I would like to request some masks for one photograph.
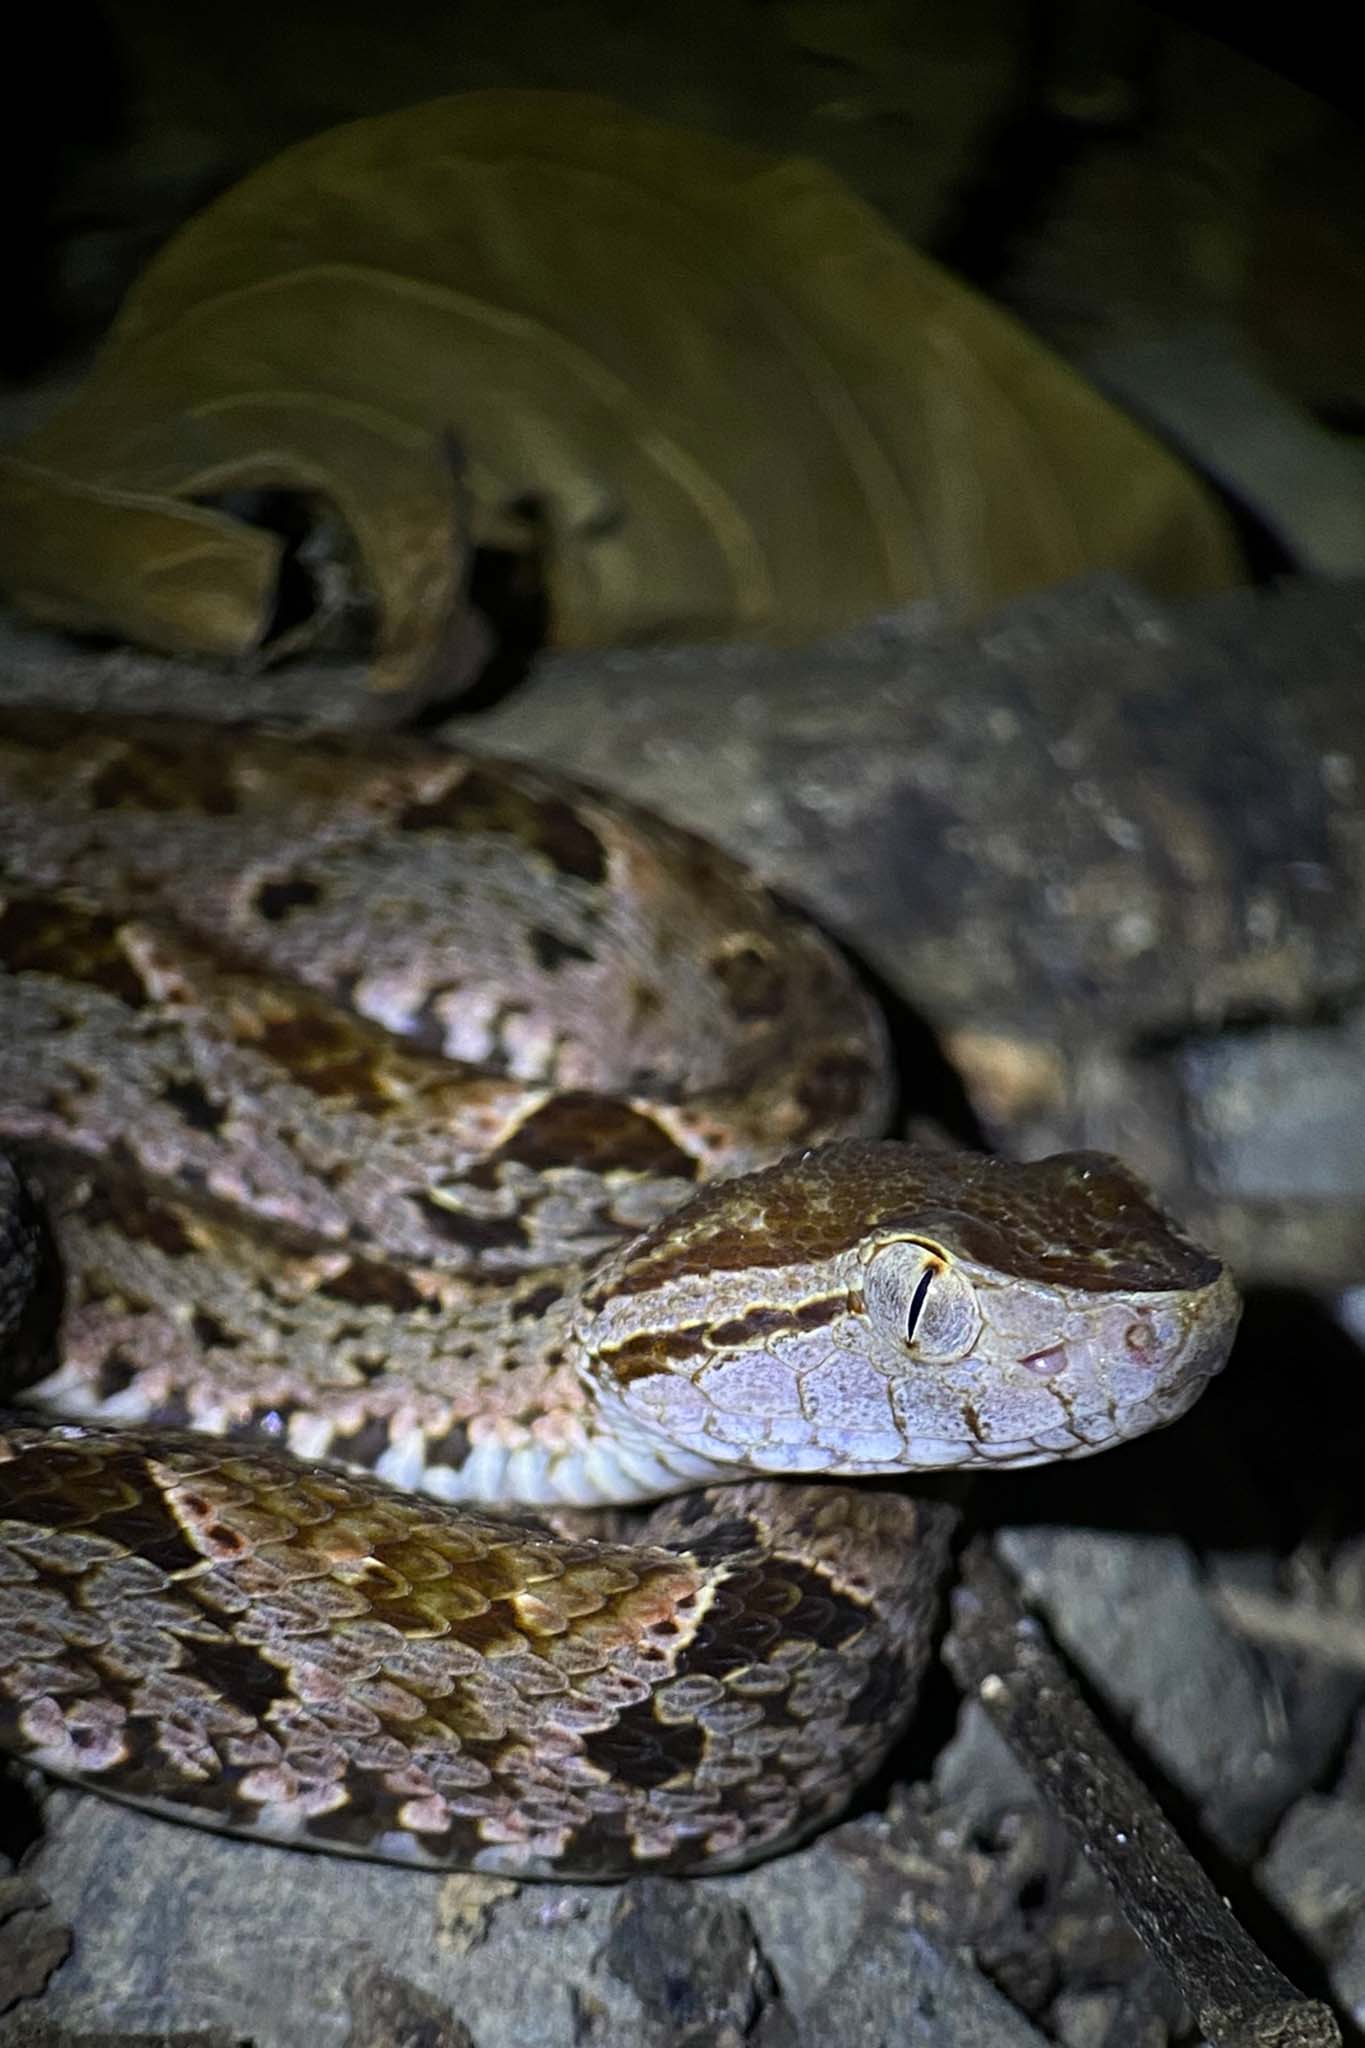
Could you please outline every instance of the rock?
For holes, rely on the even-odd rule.
[[[230,2014],[232,2036],[261,2048],[433,2048],[583,2048],[668,2048],[753,2039],[773,2048],[813,2048],[834,2039],[853,2048],[894,2038],[915,2048],[1042,2048],[1042,2036],[962,1957],[938,1945],[901,1910],[891,1868],[875,1853],[845,1853],[870,1824],[855,1823],[788,1857],[738,1877],[679,1885],[648,1879],[607,1887],[493,1886],[471,1937],[470,1892],[488,1881],[440,1876],[218,1838],[63,1789],[48,1801],[48,1832],[29,1865],[59,1913],[77,1922],[76,1950],[43,1999],[43,2021],[84,2040],[163,2032],[196,2036]],[[0,2045],[17,2048],[25,2021],[0,2020]]]

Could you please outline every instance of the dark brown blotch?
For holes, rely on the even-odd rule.
[[[170,1257],[183,1257],[198,1250],[194,1240],[172,1204],[141,1187],[131,1178],[114,1176],[93,1184],[81,1210],[81,1220],[89,1228],[110,1227],[133,1242],[148,1244]]]
[[[687,1555],[704,1568],[727,1562],[757,1551],[761,1544],[761,1533],[753,1522],[741,1516],[714,1521],[715,1508],[712,1498],[704,1494],[693,1494],[680,1500],[672,1509],[674,1518],[684,1526],[694,1521],[708,1524],[692,1538],[664,1543],[664,1547]]]
[[[407,807],[396,819],[400,828],[417,831],[436,830],[467,834],[487,834],[508,837],[545,858],[558,872],[592,884],[601,884],[607,873],[607,855],[600,839],[569,801],[549,792],[535,792],[510,780],[501,780],[485,771],[473,770],[435,800]]]
[[[870,1608],[837,1589],[822,1572],[785,1555],[774,1563],[766,1563],[759,1575],[765,1586],[774,1588],[774,1608],[780,1615],[785,1634],[827,1649],[842,1649],[866,1631],[872,1618]]]
[[[450,1005],[458,996],[463,984],[456,979],[429,986],[417,1008],[406,1012],[402,1021],[401,1032],[405,1047],[422,1054],[444,1057],[448,1028],[447,1019]],[[342,999],[354,1008],[354,992],[357,982],[353,980]]]
[[[383,1051],[354,1020],[330,1012],[301,998],[288,1011],[265,1018],[253,1031],[249,1040],[295,1082],[322,1100],[344,1100],[375,1113],[393,1106],[381,1082]]]
[[[619,1171],[695,1180],[698,1164],[651,1118],[611,1098],[584,1091],[558,1093],[529,1114],[489,1157],[488,1167],[506,1159],[540,1170],[573,1165],[601,1173]]]
[[[384,1794],[375,1780],[352,1772],[346,1788],[347,1796],[343,1802],[326,1811],[308,1816],[306,1826],[308,1838],[325,1846],[365,1850],[386,1831],[397,1826],[399,1803],[392,1794]]]
[[[699,1321],[669,1331],[643,1332],[603,1350],[601,1356],[619,1385],[628,1386],[640,1380],[665,1373],[671,1369],[668,1362],[699,1358],[705,1350],[706,1326]]]
[[[265,881],[258,886],[254,899],[255,908],[266,922],[282,922],[295,910],[314,907],[322,897],[321,885],[304,877],[291,876]]]
[[[340,1461],[370,1470],[390,1445],[390,1431],[388,1423],[381,1418],[371,1417],[351,1432],[335,1434],[332,1440],[329,1454]]]
[[[345,1267],[321,1283],[317,1290],[319,1295],[354,1306],[379,1307],[397,1314],[413,1314],[431,1306],[401,1269],[352,1255]]]
[[[195,1080],[169,1082],[162,1090],[162,1098],[183,1120],[188,1127],[210,1135],[217,1135],[223,1127],[224,1114]]]
[[[169,1573],[188,1569],[201,1561],[171,1511],[142,1454],[105,1443],[96,1458],[78,1445],[69,1452],[49,1444],[39,1446],[0,1468],[4,1514],[10,1519],[49,1528],[74,1528],[105,1539]]]
[[[639,1876],[639,1863],[622,1815],[609,1812],[595,1815],[572,1832],[557,1863],[557,1872],[567,1879],[586,1880]],[[677,1868],[680,1857],[668,1856],[659,1865],[651,1858],[650,1870]],[[698,1856],[704,1852],[696,1847],[693,1838],[687,1838],[685,1845]]]
[[[138,1366],[123,1349],[115,1347],[101,1360],[95,1379],[96,1398],[101,1402],[109,1400],[124,1392],[137,1378]]]
[[[449,1467],[453,1471],[459,1472],[469,1457],[471,1446],[469,1431],[463,1423],[454,1423],[438,1436],[428,1441],[427,1452],[427,1461],[429,1465]]]
[[[524,1247],[526,1242],[524,1231],[519,1217],[481,1216],[446,1206],[428,1194],[415,1197],[415,1206],[420,1210],[429,1229],[441,1239],[471,1253]]]
[[[238,797],[224,759],[209,735],[190,731],[185,740],[159,739],[145,732],[136,743],[125,744],[92,778],[87,788],[92,808],[159,812],[194,812],[211,816],[230,816],[238,810]]]
[[[563,1289],[552,1282],[544,1282],[515,1300],[511,1307],[511,1318],[515,1321],[533,1320],[542,1316],[563,1297]]]
[[[290,1689],[284,1671],[267,1660],[256,1648],[235,1638],[180,1635],[178,1639],[184,1647],[186,1662],[182,1668],[257,1723],[264,1724],[271,1706],[288,1698]]]
[[[688,1722],[663,1722],[656,1716],[652,1697],[624,1710],[609,1728],[588,1733],[582,1743],[588,1761],[604,1771],[617,1782],[646,1792],[668,1785],[686,1785],[705,1753],[705,1739],[700,1727]]]
[[[533,957],[543,972],[552,973],[566,962],[590,963],[593,958],[592,951],[580,944],[564,938],[545,927],[533,927],[528,934],[528,944]]]
[[[726,1575],[718,1587],[710,1608],[694,1638],[678,1659],[678,1675],[703,1674],[723,1679],[748,1666],[768,1662],[773,1652],[784,1643],[808,1644],[821,1649],[839,1650],[867,1628],[869,1612],[836,1589],[821,1573],[789,1556],[760,1557]],[[783,1713],[780,1695],[764,1702],[765,1715]],[[716,1539],[692,1547],[698,1558]]]
[[[711,1327],[707,1340],[716,1347],[728,1348],[762,1341],[776,1334],[810,1330],[828,1325],[845,1313],[848,1306],[847,1294],[804,1302],[794,1310],[754,1307],[743,1316]]]
[[[149,1425],[169,1429],[185,1428],[191,1424],[192,1418],[190,1406],[183,1390],[176,1389],[171,1391],[165,1399],[152,1410],[147,1419]]]
[[[726,945],[711,958],[710,971],[723,990],[729,1007],[735,1016],[746,1023],[772,1019],[781,1012],[785,998],[785,981],[780,964],[768,948],[753,939],[743,939]]]
[[[144,983],[128,959],[122,941],[122,921],[110,915],[52,899],[15,896],[0,906],[0,964],[15,973],[28,972],[50,974],[100,990],[135,1008],[144,1008],[150,999]]]

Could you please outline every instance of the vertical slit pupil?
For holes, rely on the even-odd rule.
[[[936,1267],[927,1264],[917,1283],[909,1306],[905,1342],[909,1345],[913,1343],[917,1326],[930,1288],[935,1275]]]

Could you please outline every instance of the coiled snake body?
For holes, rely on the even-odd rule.
[[[14,1375],[43,1406],[0,1431],[0,1741],[49,1769],[180,1818],[338,1851],[536,1876],[731,1867],[796,1838],[833,1814],[897,1736],[926,1653],[951,1515],[873,1477],[1081,1456],[1179,1415],[1225,1358],[1237,1312],[1227,1272],[1168,1223],[1116,1161],[1081,1154],[1025,1166],[869,1141],[887,1114],[886,1056],[877,1020],[832,948],[735,865],[698,841],[564,783],[417,745],[286,741],[158,723],[97,725],[33,711],[0,718],[0,1131],[0,1308]],[[582,1509],[656,1500],[624,1524]]]

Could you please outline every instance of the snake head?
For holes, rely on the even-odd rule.
[[[585,1288],[577,1318],[581,1370],[612,1429],[680,1477],[734,1472],[864,1474],[1035,1463],[1090,1454],[1176,1419],[1227,1359],[1241,1307],[1227,1267],[1184,1235],[1127,1169],[1107,1155],[1077,1152],[1027,1164],[892,1144],[846,1143],[792,1156],[775,1167],[707,1187],[679,1211],[603,1261]]]

